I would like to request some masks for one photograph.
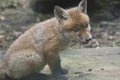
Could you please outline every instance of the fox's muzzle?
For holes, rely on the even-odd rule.
[[[84,44],[88,44],[92,39],[91,33],[88,37],[89,38],[79,38],[79,41]]]

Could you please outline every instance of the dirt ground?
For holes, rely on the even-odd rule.
[[[76,49],[78,50],[74,49],[65,51],[61,54],[62,58],[62,62],[63,66],[64,66],[69,70],[69,74],[67,76],[70,78],[67,80],[120,80],[120,75],[119,77],[120,73],[120,47],[113,47],[115,48],[108,47],[110,48],[106,47],[108,48],[90,49]]]

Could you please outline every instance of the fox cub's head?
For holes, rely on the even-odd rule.
[[[66,10],[60,7],[56,6],[55,7],[54,12],[55,16],[58,21],[58,29],[62,35],[63,36],[68,39],[70,40],[74,40],[79,41],[83,43],[88,43],[92,38],[90,31],[91,27],[90,29],[90,23],[89,18],[87,14],[87,0],[82,0],[77,7]]]

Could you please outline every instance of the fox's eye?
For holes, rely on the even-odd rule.
[[[83,25],[86,29],[88,26],[87,22],[86,24]]]
[[[74,32],[78,32],[79,30],[79,28],[74,28],[72,29]]]

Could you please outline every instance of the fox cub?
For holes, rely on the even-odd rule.
[[[66,10],[60,7],[56,6],[55,6],[54,10],[55,18],[49,19],[45,21],[39,23],[34,26],[28,30],[23,34],[15,41],[13,43],[8,50],[4,56],[1,64],[0,65],[0,78],[2,79],[6,78],[13,79],[13,80],[20,79],[24,77],[28,76],[32,74],[37,73],[44,68],[45,65],[48,64],[55,80],[63,80],[61,75],[64,74],[66,74],[68,71],[66,69],[62,69],[60,61],[59,52],[65,48],[69,43],[70,41],[74,40],[85,44],[89,42],[90,41],[92,37],[90,33],[90,24],[89,18],[87,14],[87,0],[82,0],[77,7],[76,7]]]

